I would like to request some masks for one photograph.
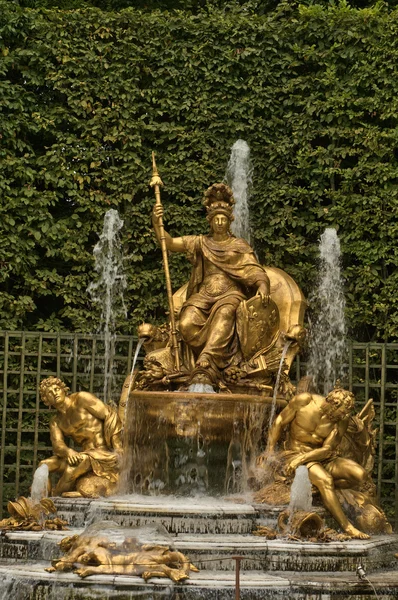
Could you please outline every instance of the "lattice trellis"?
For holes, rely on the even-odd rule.
[[[19,494],[28,494],[34,470],[40,460],[50,455],[51,448],[48,430],[48,421],[52,412],[41,403],[38,390],[40,382],[43,378],[53,375],[61,377],[72,390],[90,390],[101,398],[103,386],[104,345],[102,336],[64,333],[12,332],[0,332],[0,408],[2,415],[0,461],[0,516],[6,502]],[[390,518],[398,529],[398,474],[398,344],[373,344],[351,343],[349,347],[349,361],[346,369],[348,387],[356,395],[358,412],[370,397],[374,399],[378,440],[374,474],[380,499]],[[136,340],[130,336],[118,336],[116,340],[116,352],[114,360],[113,398],[117,403],[124,379],[131,369]],[[292,379],[297,380],[306,373],[306,362],[298,356],[291,372]]]
[[[0,461],[0,512],[8,500],[20,494],[28,494],[33,473],[39,461],[51,454],[51,447],[48,426],[50,416],[53,412],[40,402],[39,385],[41,380],[49,376],[59,376],[73,390],[90,390],[101,398],[104,382],[103,366],[104,362],[104,344],[102,336],[64,333],[57,334],[30,332],[0,332],[0,408],[2,415]],[[118,336],[116,340],[113,374],[112,397],[118,403],[122,385],[127,373],[131,370],[135,339],[130,336]]]

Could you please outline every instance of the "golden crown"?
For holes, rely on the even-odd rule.
[[[206,207],[207,214],[206,218],[210,222],[216,213],[221,213],[227,216],[231,222],[234,220],[233,209],[235,202],[231,188],[227,185],[223,183],[216,183],[209,187],[206,191],[204,195],[203,205]]]

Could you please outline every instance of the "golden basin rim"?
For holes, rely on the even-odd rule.
[[[256,403],[268,405],[272,404],[273,400],[271,396],[267,396],[244,394],[212,393],[178,392],[150,391],[133,391],[130,396],[130,398],[145,398],[149,400],[152,399],[167,401],[185,402],[189,400],[201,402],[202,401],[224,401],[246,403]],[[280,397],[277,397],[275,401],[277,406],[284,407],[287,405],[287,401]]]

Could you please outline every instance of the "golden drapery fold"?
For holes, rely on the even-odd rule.
[[[92,470],[97,476],[103,477],[114,483],[118,481],[120,466],[120,456],[115,450],[113,441],[117,435],[118,437],[122,430],[122,424],[120,420],[116,409],[108,405],[107,408],[108,413],[103,424],[104,432],[104,436],[107,448],[96,448],[83,450],[82,454],[89,456]]]
[[[193,264],[193,268],[188,286],[187,295],[187,301],[193,293],[198,291],[199,287],[205,276],[204,259],[215,266],[218,269],[244,288],[254,287],[259,282],[263,281],[269,283],[268,277],[264,269],[258,262],[252,249],[248,243],[241,238],[230,237],[226,241],[220,242],[214,241],[210,236],[196,235],[182,237],[188,260]]]
[[[269,279],[263,268],[258,262],[252,249],[246,241],[240,238],[231,237],[224,241],[215,241],[212,237],[199,235],[182,237],[187,257],[193,265],[187,292],[187,298],[181,310],[179,327],[182,338],[193,351],[197,359],[206,359],[216,376],[231,363],[233,357],[238,355],[239,347],[235,324],[236,320],[236,311],[241,301],[251,296],[262,282],[269,284]]]

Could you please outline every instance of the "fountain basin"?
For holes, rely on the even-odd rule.
[[[130,395],[126,421],[125,460],[121,477],[122,492],[127,493],[171,493],[182,496],[199,494],[216,495],[244,491],[256,458],[265,447],[273,399],[267,396],[243,394],[215,394],[180,392],[135,392]],[[287,404],[283,398],[276,398],[276,406],[282,408]]]
[[[50,560],[61,555],[57,543],[66,536],[82,533],[87,524],[110,521],[125,528],[127,534],[136,528],[142,543],[154,542],[154,535],[158,543],[163,543],[165,534],[171,545],[190,557],[191,561],[203,571],[233,571],[235,567],[233,556],[241,555],[243,571],[291,572],[354,572],[360,562],[368,572],[397,565],[393,554],[398,551],[398,535],[379,535],[366,540],[331,541],[327,543],[282,538],[270,540],[252,533],[261,523],[276,528],[277,514],[287,506],[270,507],[252,503],[249,497],[211,498],[192,498],[130,495],[100,499],[53,498],[59,516],[68,520],[71,526],[70,531],[22,531],[6,532],[0,539],[0,563],[6,563]],[[318,508],[323,516],[325,509]]]

